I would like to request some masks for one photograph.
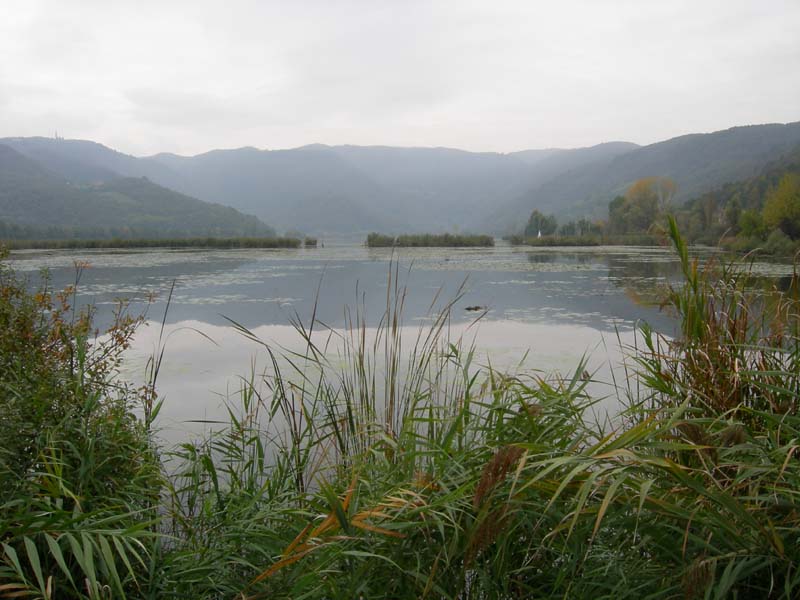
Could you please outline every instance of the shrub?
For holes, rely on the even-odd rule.
[[[783,256],[790,256],[797,251],[798,245],[792,242],[792,241],[781,229],[775,229],[768,237],[765,244],[763,246],[764,252],[772,255]]]
[[[800,239],[800,174],[792,173],[787,173],[781,179],[777,187],[768,193],[765,202],[763,212],[763,219],[766,226],[772,228],[778,228],[793,240]]]
[[[121,597],[134,586],[136,571],[141,573],[147,553],[142,545],[148,520],[153,520],[160,487],[159,466],[145,425],[133,415],[134,405],[153,396],[148,390],[133,390],[119,384],[116,368],[139,320],[119,311],[115,325],[101,338],[92,339],[91,313],[75,309],[74,287],[53,293],[46,276],[34,292],[27,291],[27,284],[4,265],[0,259],[0,472],[0,539],[5,566],[0,565],[0,591],[10,594],[69,597],[98,597],[105,586]]]

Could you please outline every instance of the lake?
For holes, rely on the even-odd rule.
[[[128,299],[132,313],[146,312],[148,321],[138,332],[123,373],[134,382],[141,381],[147,360],[156,350],[170,288],[175,285],[165,322],[166,351],[158,388],[166,400],[159,424],[170,438],[198,428],[192,421],[222,417],[223,398],[239,390],[240,378],[267,366],[264,348],[237,333],[231,320],[253,331],[262,340],[275,348],[298,349],[303,345],[291,323],[293,319],[309,324],[312,316],[335,332],[344,329],[348,312],[360,306],[370,328],[376,326],[385,309],[391,264],[397,264],[400,284],[405,290],[402,327],[411,335],[429,322],[430,316],[461,292],[451,309],[450,336],[476,344],[476,363],[506,370],[534,369],[544,373],[571,373],[588,354],[590,371],[601,381],[612,381],[613,367],[623,360],[620,344],[633,344],[636,323],[644,320],[668,335],[674,331],[675,320],[657,306],[666,284],[679,278],[679,264],[671,250],[659,248],[523,248],[501,244],[493,248],[370,249],[354,244],[328,245],[323,248],[288,250],[156,250],[94,251],[19,251],[12,256],[12,267],[35,277],[37,270],[48,268],[56,288],[75,281],[75,261],[87,264],[80,279],[80,302],[96,305],[98,327],[109,325],[117,299]],[[779,284],[791,271],[791,265],[757,263],[754,270]],[[485,307],[485,311],[466,311],[466,307]]]

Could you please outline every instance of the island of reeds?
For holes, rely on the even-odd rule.
[[[194,238],[158,238],[154,239],[132,238],[87,239],[37,240],[10,240],[1,242],[9,249],[114,249],[137,248],[284,248],[299,248],[302,243],[299,239],[287,237],[243,237],[229,238],[207,237],[196,237]],[[312,245],[307,239],[304,245],[309,246],[316,246],[316,239]]]
[[[117,368],[139,320],[122,311],[106,337],[94,338],[90,313],[74,313],[74,288],[55,293],[45,279],[37,291],[5,265],[0,272],[0,595],[11,598],[614,598],[798,598],[800,591],[800,293],[797,271],[784,291],[753,293],[742,265],[692,261],[673,221],[670,231],[685,279],[663,298],[680,323],[675,337],[664,337],[643,324],[619,379],[594,396],[582,363],[563,376],[533,372],[510,375],[475,365],[470,347],[447,337],[448,308],[421,328],[415,345],[401,344],[397,332],[403,290],[390,289],[377,343],[368,340],[363,319],[354,316],[340,352],[330,359],[310,342],[313,323],[295,323],[309,350],[280,361],[276,350],[240,326],[243,338],[263,344],[273,366],[262,375],[245,378],[239,395],[229,398],[229,424],[214,423],[207,436],[170,448],[158,442],[159,408],[157,381],[161,352],[150,362],[150,383],[137,389],[124,383]],[[617,400],[620,414],[597,419],[599,401]]]
[[[386,235],[377,233],[370,233],[365,241],[366,246],[374,248],[381,247],[494,247],[494,238],[489,235],[459,234],[405,234],[397,236]]]

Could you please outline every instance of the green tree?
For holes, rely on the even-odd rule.
[[[556,232],[558,225],[556,218],[552,215],[545,215],[538,210],[534,210],[531,215],[525,229],[525,237],[536,237],[540,231],[542,235],[551,235]]]
[[[595,223],[585,218],[581,218],[576,224],[577,234],[582,236],[591,235],[598,235],[602,233],[602,227],[600,223]]]
[[[577,225],[575,221],[569,221],[561,226],[559,229],[559,234],[563,236],[572,236],[576,235],[578,230]]]
[[[777,187],[768,193],[763,211],[763,217],[764,223],[768,228],[781,230],[793,240],[800,239],[800,175],[795,173],[787,173],[781,180]]]
[[[763,220],[760,212],[756,210],[743,210],[739,218],[738,224],[741,234],[747,237],[763,237]]]
[[[724,215],[725,217],[725,221],[728,227],[733,230],[733,234],[737,232],[739,227],[739,221],[742,211],[739,195],[735,195],[731,200],[726,207]]]
[[[675,193],[675,182],[666,177],[646,177],[633,182],[624,195],[615,197],[608,206],[608,222],[611,233],[636,233],[648,230],[659,217],[668,211]]]
[[[674,194],[675,184],[669,178],[655,177],[648,177],[636,181],[629,187],[624,196],[617,196],[609,205],[609,226],[612,233],[623,234],[647,231],[655,222],[659,216],[667,210]]]
[[[626,200],[624,196],[616,196],[609,204],[609,227],[612,233],[625,233],[628,228],[626,216]]]
[[[655,221],[659,213],[660,206],[666,206],[668,202],[662,198],[662,193],[659,186],[660,178],[644,178],[633,183],[626,193],[627,222],[630,230],[635,232],[646,231]]]

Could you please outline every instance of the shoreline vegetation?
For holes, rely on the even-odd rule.
[[[334,357],[311,341],[323,323],[292,321],[308,350],[286,356],[241,325],[243,339],[260,344],[270,358],[268,370],[243,378],[240,393],[228,398],[229,423],[213,422],[205,436],[169,449],[158,443],[158,374],[166,348],[160,346],[148,366],[147,384],[135,389],[120,379],[118,367],[140,321],[121,306],[109,335],[94,339],[90,313],[75,312],[75,286],[55,293],[45,280],[35,292],[0,260],[0,590],[11,597],[66,598],[482,598],[664,599],[741,598],[794,599],[800,594],[800,280],[796,271],[786,292],[753,291],[742,265],[711,260],[699,266],[671,219],[669,231],[684,279],[666,291],[665,303],[679,321],[678,335],[667,338],[641,324],[637,343],[602,397],[593,394],[585,363],[574,365],[565,374],[503,373],[475,363],[472,346],[448,337],[449,314],[460,294],[419,327],[416,343],[399,342],[404,294],[395,264],[390,272],[385,313],[374,342],[368,337],[365,317],[355,310]],[[599,420],[595,409],[610,397],[619,403],[620,414]]]
[[[610,236],[594,235],[547,235],[540,238],[521,235],[511,235],[506,238],[511,245],[522,245],[536,247],[575,247],[584,246],[588,247],[595,246],[663,246],[665,242],[664,235],[642,234]]]
[[[78,239],[56,240],[6,240],[0,241],[0,246],[4,246],[10,250],[27,249],[113,249],[136,248],[299,248],[303,243],[307,247],[316,247],[316,239],[308,238],[304,241],[295,238],[285,237],[239,237],[233,238],[195,237],[197,238],[145,239]]]
[[[377,233],[370,233],[365,240],[365,245],[370,248],[389,247],[494,247],[494,236],[486,235],[460,234],[406,234],[397,236],[385,235]]]
[[[728,183],[675,207],[673,203],[677,190],[675,182],[667,177],[646,177],[631,183],[623,195],[616,196],[609,204],[607,218],[590,220],[586,218],[559,223],[555,215],[549,215],[533,210],[523,230],[509,238],[512,243],[534,246],[615,245],[656,245],[658,238],[653,234],[666,229],[669,217],[675,219],[689,243],[717,247],[731,252],[788,257],[800,255],[800,147],[779,160],[766,166],[760,174],[741,181]]]

